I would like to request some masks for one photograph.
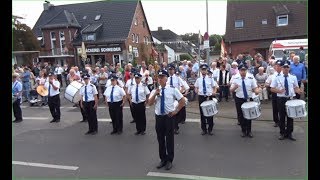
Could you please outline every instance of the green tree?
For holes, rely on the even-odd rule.
[[[192,60],[193,59],[191,55],[189,54],[181,54],[180,56],[180,60],[186,60],[184,59],[188,60]]]
[[[40,50],[40,46],[37,39],[34,35],[30,27],[29,28],[26,24],[22,24],[18,22],[13,25],[13,51],[38,51]]]

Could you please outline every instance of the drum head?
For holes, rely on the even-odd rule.
[[[303,105],[304,106],[306,104],[305,101],[299,99],[295,99],[293,100],[289,100],[284,104],[287,106],[299,106]]]
[[[72,81],[74,82],[70,83],[70,85],[76,87],[74,88],[79,89],[84,85],[76,81]]]
[[[213,100],[210,100],[202,102],[200,106],[207,106],[212,104],[216,104],[217,103]]]
[[[245,108],[246,109],[258,106],[258,103],[256,102],[246,102],[242,104],[241,107],[241,108]]]

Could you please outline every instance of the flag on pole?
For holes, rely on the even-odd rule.
[[[220,56],[222,57],[226,57],[227,53],[227,52],[224,41],[223,42],[223,38],[222,37],[221,44],[221,52]]]

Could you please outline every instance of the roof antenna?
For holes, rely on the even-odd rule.
[[[49,1],[45,0],[46,3],[51,3]]]

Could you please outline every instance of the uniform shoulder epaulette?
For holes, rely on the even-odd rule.
[[[240,79],[240,77],[236,77],[233,79]]]
[[[95,85],[91,84],[89,85],[92,87]]]
[[[252,79],[254,78],[249,76],[249,77],[247,78]]]

